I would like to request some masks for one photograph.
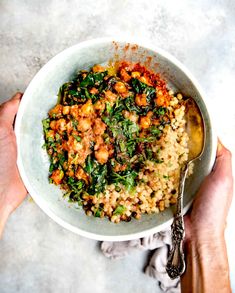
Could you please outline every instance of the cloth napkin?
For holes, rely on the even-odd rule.
[[[155,278],[158,282],[160,287],[163,292],[172,293],[180,293],[180,278],[174,279],[176,280],[171,280],[167,274],[165,268],[167,262],[168,250],[170,249],[171,241],[171,234],[170,229],[159,232],[147,237],[129,241],[117,242],[107,242],[105,241],[101,243],[101,249],[104,255],[109,258],[114,259],[118,259],[122,258],[126,256],[136,249],[141,250],[156,250],[151,258],[149,263],[145,269],[145,273],[151,277]]]

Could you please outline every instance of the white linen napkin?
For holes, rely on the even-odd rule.
[[[112,259],[118,259],[124,257],[129,254],[135,249],[142,250],[156,250],[151,258],[149,263],[145,269],[145,273],[151,277],[155,278],[159,283],[159,285],[163,292],[172,293],[180,293],[180,278],[174,279],[176,280],[171,280],[167,274],[165,268],[166,267],[168,251],[170,247],[171,243],[171,234],[170,229],[159,232],[147,237],[129,241],[117,242],[110,242],[104,241],[101,245],[101,249],[105,256]]]

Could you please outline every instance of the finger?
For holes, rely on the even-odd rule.
[[[6,121],[11,125],[13,124],[15,116],[18,110],[21,97],[22,97],[22,94],[20,93],[16,93],[10,100],[2,104],[0,108],[0,118]]]
[[[23,93],[19,92],[18,92],[16,93],[15,94],[10,100],[11,102],[11,100],[15,100],[16,98],[16,100],[20,99],[20,101],[23,95]]]
[[[216,157],[219,157],[223,152],[225,148],[227,150],[225,146],[224,146],[219,138],[218,137],[217,150]]]
[[[218,174],[219,172],[223,177],[223,174],[227,174],[228,176],[232,176],[232,156],[230,150],[229,150],[224,146],[220,140],[218,140],[217,152],[215,165],[214,168],[214,173]]]

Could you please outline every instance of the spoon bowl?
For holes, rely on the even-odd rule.
[[[190,98],[185,101],[185,105],[186,109],[185,108],[186,126],[186,131],[188,134],[189,139],[188,144],[189,151],[188,158],[188,163],[200,157],[203,152],[204,148],[205,140],[204,121],[200,110],[198,106],[194,100]]]
[[[188,144],[189,151],[188,156],[188,161],[182,166],[181,170],[179,186],[179,194],[176,207],[176,211],[173,222],[171,226],[172,242],[172,248],[169,254],[166,270],[170,278],[174,279],[182,275],[185,270],[185,264],[183,248],[183,242],[185,234],[184,226],[183,213],[183,197],[185,181],[186,180],[189,166],[192,162],[200,158],[201,155],[203,154],[205,142],[205,131],[204,120],[200,110],[198,106],[195,101],[191,97],[185,101],[185,105],[186,131],[188,134],[189,139]]]

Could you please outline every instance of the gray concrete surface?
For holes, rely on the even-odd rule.
[[[122,37],[135,36],[149,41],[167,50],[181,60],[192,72],[206,91],[213,112],[218,133],[227,146],[235,151],[235,111],[232,105],[234,100],[235,52],[235,2],[227,0],[199,0],[163,1],[157,0],[139,1],[123,0],[115,1],[103,0],[99,1],[53,0],[42,1],[30,0],[1,0],[0,5],[0,102],[5,100],[18,90],[24,91],[36,72],[53,56],[65,48],[84,40],[102,36]],[[30,200],[26,199],[22,206],[14,213],[7,224],[4,236],[0,243],[0,293],[22,292],[26,293],[53,292],[78,292],[85,293],[96,292],[101,293],[160,292],[155,281],[142,273],[148,257],[147,253],[137,252],[123,260],[113,261],[104,258],[100,252],[98,243],[73,234],[63,229],[51,220]],[[235,210],[233,202],[229,217],[226,237],[228,245],[232,287],[235,293],[235,229],[233,224]]]

